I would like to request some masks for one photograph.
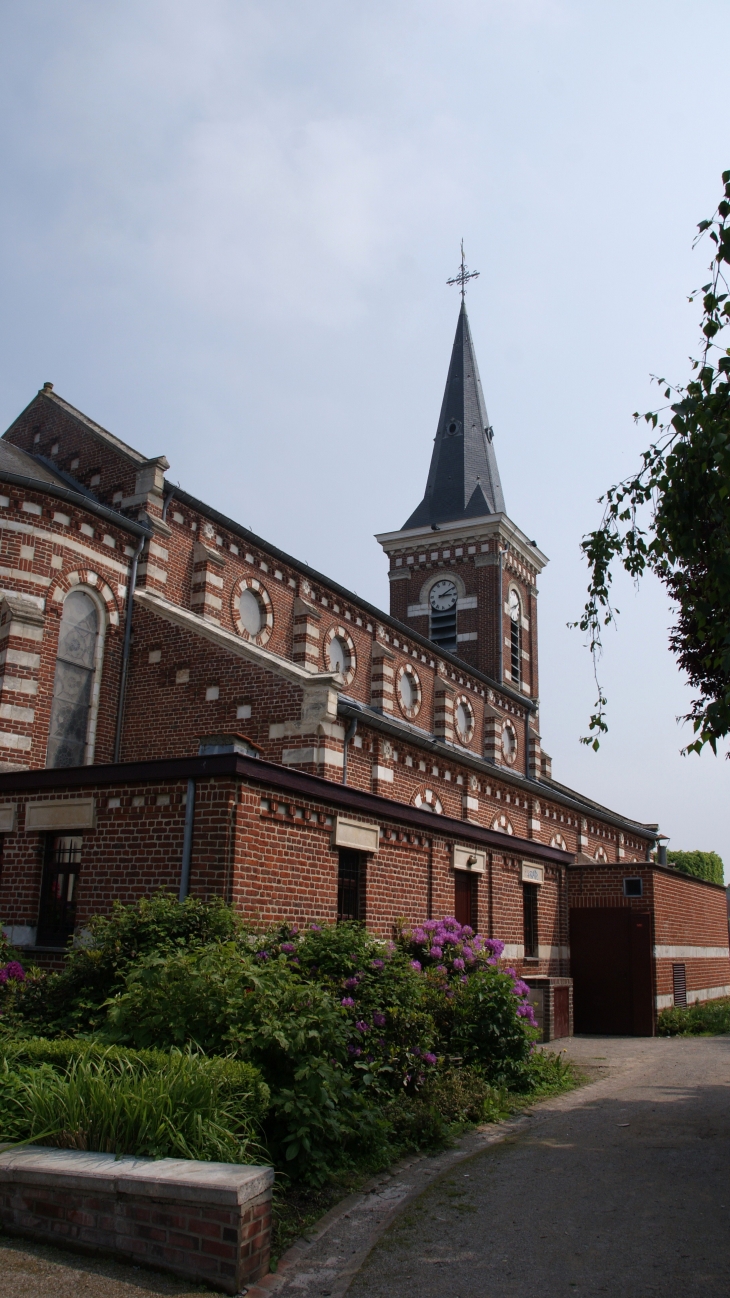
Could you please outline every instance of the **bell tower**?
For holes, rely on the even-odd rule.
[[[494,433],[488,419],[463,294],[467,274],[462,259],[462,271],[455,281],[462,284],[462,299],[424,497],[400,530],[376,536],[390,560],[390,613],[455,656],[526,697],[538,697],[537,578],[548,559],[508,517],[494,448]]]

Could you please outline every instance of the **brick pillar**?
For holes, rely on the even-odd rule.
[[[394,710],[394,666],[395,654],[381,642],[375,639],[372,649],[371,670],[371,706],[392,714]]]
[[[315,673],[321,670],[320,661],[320,635],[319,624],[321,620],[321,613],[313,606],[298,596],[294,601],[293,610],[293,627],[292,658],[306,670]]]
[[[497,713],[491,715],[485,715],[484,724],[484,755],[487,760],[496,764],[500,763],[502,757],[501,732],[501,719]]]
[[[434,694],[434,736],[448,742],[454,742],[454,689],[441,679],[437,679]]]
[[[210,621],[220,624],[222,616],[222,601],[223,581],[222,574],[226,561],[223,555],[215,549],[197,540],[193,548],[193,569],[191,581],[191,606],[192,610]]]
[[[393,757],[392,743],[387,739],[380,739],[377,744],[377,752],[372,769],[373,791],[387,797],[393,797],[393,791],[394,775],[392,763]]]
[[[44,613],[33,601],[20,595],[5,594],[0,604],[0,770],[25,769],[28,763],[33,742],[33,732],[40,663],[40,647],[44,633]]]
[[[539,780],[543,774],[542,765],[542,756],[540,735],[528,728],[528,772],[531,778]]]
[[[535,839],[539,838],[541,827],[540,814],[541,816],[541,806],[539,800],[532,800],[528,818],[528,837]]]

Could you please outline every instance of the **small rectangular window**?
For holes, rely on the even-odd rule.
[[[641,877],[636,878],[624,878],[623,885],[624,895],[627,897],[641,897],[643,894],[643,881]]]
[[[362,854],[350,849],[339,849],[337,915],[338,921],[352,920],[356,921],[362,919],[361,890],[363,881]]]
[[[523,915],[524,937],[525,958],[538,958],[538,907],[539,885],[531,883],[523,883]]]
[[[37,937],[37,945],[63,947],[73,935],[75,923],[77,887],[83,841],[82,837],[69,837],[50,834],[46,838],[45,856]]]

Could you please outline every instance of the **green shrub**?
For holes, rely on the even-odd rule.
[[[167,893],[160,893],[130,906],[115,902],[110,915],[93,917],[88,923],[83,942],[69,949],[63,971],[50,973],[34,970],[16,994],[12,1022],[14,1028],[47,1035],[93,1032],[106,1021],[106,1000],[123,987],[128,972],[142,957],[202,948],[228,941],[240,931],[240,924],[231,908],[218,898],[207,903],[190,896],[182,903]]]
[[[181,1055],[180,1051],[139,1050],[107,1045],[95,1040],[65,1038],[59,1039],[22,1038],[0,1040],[0,1062],[6,1062],[10,1071],[25,1067],[49,1066],[54,1072],[68,1075],[76,1062],[104,1063],[111,1073],[116,1068],[122,1071],[144,1075],[154,1072],[164,1073],[175,1067]],[[236,1104],[241,1115],[254,1124],[262,1125],[270,1106],[270,1092],[259,1071],[247,1062],[229,1057],[207,1057],[203,1055],[188,1054],[193,1072],[204,1079],[208,1077],[221,1094]]]
[[[166,1056],[164,1064],[148,1067],[122,1057],[85,1053],[72,1060],[63,1072],[46,1063],[34,1066],[11,1064],[6,1055],[0,1067],[0,1134],[4,1140],[36,1141],[65,1148],[153,1157],[177,1157],[228,1162],[250,1162],[260,1155],[248,1092],[234,1082],[230,1070],[220,1066],[228,1061],[202,1060],[194,1055],[178,1053]]]
[[[715,852],[667,850],[667,863],[682,872],[697,878],[721,885],[724,885],[724,868],[722,858]]]
[[[71,950],[62,974],[35,974],[13,993],[15,1008],[0,1032],[0,1049],[15,1077],[32,1065],[60,1079],[68,1087],[80,1068],[88,1090],[94,1068],[132,1070],[145,1079],[169,1066],[170,1050],[204,1052],[209,1064],[250,1066],[271,1090],[262,1130],[271,1158],[294,1180],[320,1186],[334,1173],[385,1165],[396,1150],[444,1143],[453,1127],[501,1113],[505,1087],[527,1095],[546,1083],[533,1059],[531,1017],[526,987],[511,970],[497,966],[504,946],[498,939],[484,939],[451,917],[399,931],[394,942],[381,942],[358,924],[312,925],[305,933],[287,925],[253,935],[222,903],[178,902],[162,895],[132,907],[117,906],[109,918],[92,920],[85,946]],[[263,1107],[252,1102],[245,1112],[259,1116]],[[50,1089],[58,1097],[59,1081]]]
[[[700,1002],[687,1007],[671,1007],[660,1012],[657,1021],[657,1034],[663,1036],[688,1035],[701,1035],[706,1034],[717,1035],[730,1033],[730,997],[715,1000]]]

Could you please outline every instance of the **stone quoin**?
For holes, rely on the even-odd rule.
[[[554,780],[539,725],[537,584],[547,556],[508,516],[466,311],[462,302],[424,498],[402,528],[377,537],[389,561],[390,612],[383,612],[169,482],[165,456],[148,457],[111,434],[45,385],[0,439],[0,917],[25,960],[58,966],[66,946],[94,914],[165,888],[179,895],[222,896],[253,924],[359,919],[385,937],[400,916],[412,921],[448,914],[506,942],[506,957],[532,985],[546,1038],[570,1031],[572,1007],[571,931],[581,946],[582,1015],[599,1024],[619,971],[627,968],[621,1021],[627,1031],[653,1032],[657,1007],[729,992],[730,967],[724,891],[662,867],[659,828],[613,812]],[[606,952],[598,966],[586,961],[592,923]]]

